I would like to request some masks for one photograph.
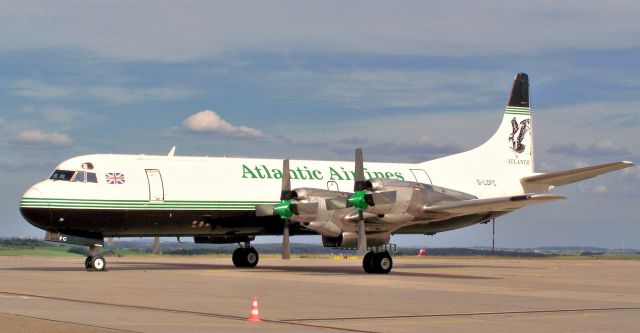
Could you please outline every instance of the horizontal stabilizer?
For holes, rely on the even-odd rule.
[[[527,194],[525,195],[479,199],[465,200],[445,203],[432,206],[426,206],[422,209],[424,213],[441,213],[453,215],[464,215],[484,213],[489,212],[510,211],[532,204],[541,203],[563,199],[563,196],[550,194]]]
[[[543,174],[521,178],[521,183],[524,185],[532,184],[539,185],[545,185],[560,186],[576,182],[595,177],[595,176],[617,170],[629,167],[634,165],[632,162],[626,161],[617,162],[600,165],[581,168],[557,172]]]

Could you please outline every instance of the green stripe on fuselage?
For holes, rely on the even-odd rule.
[[[48,198],[22,198],[20,207],[31,208],[74,208],[81,209],[85,208],[94,209],[163,209],[186,210],[209,210],[213,209],[224,210],[231,210],[235,209],[244,210],[254,210],[256,205],[267,204],[276,204],[278,201],[206,201],[184,200],[172,200],[151,202],[147,200],[110,200],[88,199],[70,199]]]

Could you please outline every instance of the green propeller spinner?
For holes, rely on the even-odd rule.
[[[294,215],[294,214],[291,208],[292,204],[291,200],[282,200],[280,203],[276,204],[273,208],[274,212],[278,215],[283,219],[288,219]]]

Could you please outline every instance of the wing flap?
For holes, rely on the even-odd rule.
[[[434,213],[454,215],[463,215],[501,211],[511,211],[528,205],[563,199],[566,199],[563,196],[551,194],[527,194],[525,195],[478,199],[467,200],[451,202],[430,206],[423,207],[423,213]]]
[[[617,162],[581,168],[537,175],[521,178],[521,183],[524,185],[534,184],[535,185],[545,185],[560,186],[576,182],[595,177],[595,176],[617,170],[629,167],[635,165],[631,162],[627,161],[620,161],[622,162]]]

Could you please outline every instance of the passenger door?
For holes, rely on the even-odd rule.
[[[147,179],[148,179],[149,195],[149,203],[160,202],[164,202],[164,188],[161,174],[158,169],[146,169]]]

